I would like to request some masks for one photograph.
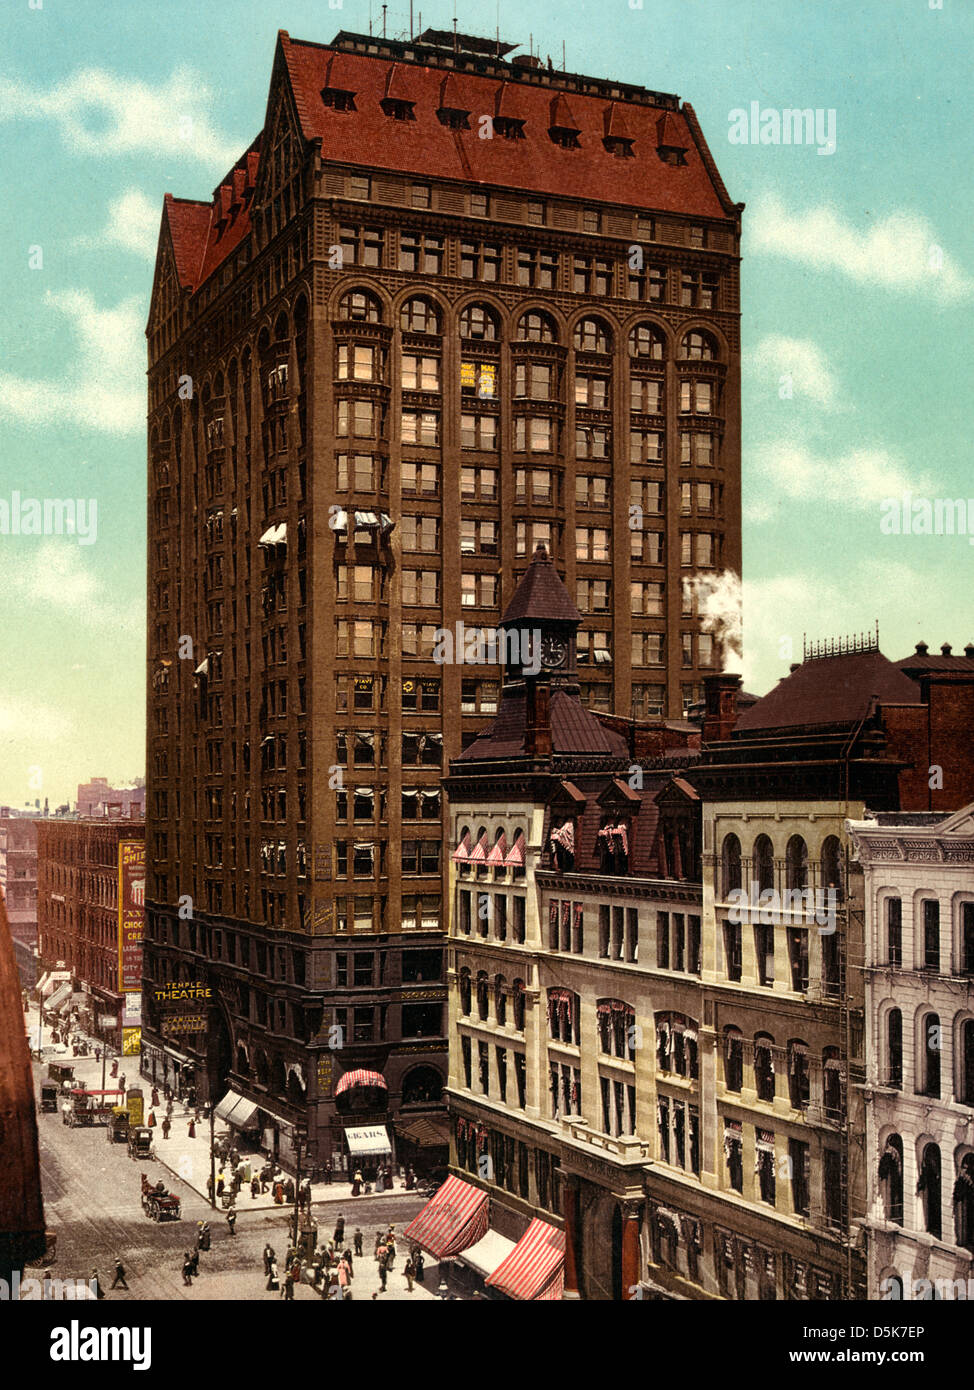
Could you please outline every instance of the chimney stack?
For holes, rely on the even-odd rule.
[[[928,653],[928,645],[922,641],[916,644],[915,651],[918,656],[926,656]]]
[[[965,657],[970,658],[974,658],[974,644],[967,644],[964,649],[964,653]]]
[[[738,717],[738,697],[743,677],[736,674],[722,673],[705,677],[704,683],[705,699],[705,710],[701,741],[705,744],[729,738]]]
[[[944,643],[941,648],[941,654],[945,657],[949,657],[951,654],[952,648],[950,643]]]

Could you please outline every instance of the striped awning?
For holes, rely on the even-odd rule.
[[[507,846],[506,833],[502,831],[500,836],[487,856],[487,863],[492,866],[497,867],[503,867],[507,854]]]
[[[468,856],[470,862],[486,863],[488,851],[488,838],[486,830],[481,836],[477,844]]]
[[[523,868],[525,864],[525,838],[523,832],[519,831],[517,834],[505,860],[505,866],[512,868]]]
[[[452,855],[453,862],[459,863],[468,859],[470,854],[470,832],[465,832]]]
[[[488,1196],[482,1190],[451,1175],[405,1230],[404,1239],[416,1242],[434,1258],[439,1259],[457,1255],[483,1238],[488,1228]]]
[[[386,1080],[382,1074],[374,1071],[359,1069],[346,1072],[341,1076],[336,1086],[334,1094],[337,1096],[354,1087],[379,1087],[383,1089],[388,1089]]]
[[[522,1301],[536,1300],[540,1301],[559,1300],[563,1294],[565,1237],[562,1231],[535,1217],[513,1250],[485,1282],[510,1297]]]

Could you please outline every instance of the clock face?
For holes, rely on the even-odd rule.
[[[556,636],[550,634],[542,636],[540,652],[542,664],[546,667],[560,667],[566,660],[568,653],[567,643],[562,639]]]

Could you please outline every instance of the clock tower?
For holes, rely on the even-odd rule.
[[[540,682],[576,695],[579,691],[577,669],[577,632],[582,618],[555,569],[545,546],[539,545],[498,626],[502,635],[505,670],[505,687]]]

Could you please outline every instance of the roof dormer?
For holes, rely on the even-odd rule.
[[[406,71],[402,64],[394,63],[389,70],[385,86],[385,94],[380,103],[385,114],[393,119],[401,121],[415,121],[415,97],[409,85]]]
[[[564,95],[560,92],[552,99],[549,129],[549,135],[553,143],[567,149],[578,148],[580,128]]]
[[[663,162],[674,165],[685,165],[688,146],[686,137],[676,117],[671,112],[664,112],[657,122],[657,153]]]
[[[441,83],[439,104],[436,115],[441,124],[450,129],[469,129],[470,109],[464,106],[456,75],[448,72]]]
[[[625,158],[634,156],[634,141],[630,127],[625,115],[624,107],[620,103],[612,102],[605,110],[603,120],[604,135],[602,144],[609,153]]]

